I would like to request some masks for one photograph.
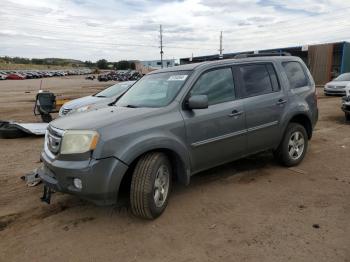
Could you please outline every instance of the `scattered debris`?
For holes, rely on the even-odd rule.
[[[215,229],[216,228],[216,224],[213,224],[209,226],[209,229]]]
[[[48,125],[48,123],[20,123],[12,121],[1,121],[0,119],[0,138],[4,138],[8,139],[24,137],[24,136],[33,135],[40,136],[45,135],[46,130]]]
[[[313,224],[313,226],[312,224],[313,228],[318,229],[320,228],[320,225],[318,224]]]
[[[291,167],[287,169],[296,173],[303,174],[308,174],[308,172],[294,167]]]
[[[27,185],[27,186],[32,187],[39,185],[42,181],[38,174],[37,169],[34,169],[34,170],[21,177],[21,179],[25,181]]]

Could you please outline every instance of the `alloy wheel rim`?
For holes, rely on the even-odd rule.
[[[163,165],[159,167],[157,171],[156,176],[154,183],[154,200],[155,204],[158,208],[163,206],[167,198],[169,189],[169,171],[167,166]]]
[[[288,145],[288,152],[290,157],[294,160],[295,160],[299,159],[302,155],[304,151],[305,143],[304,137],[302,133],[300,131],[296,131],[291,134],[290,139]]]

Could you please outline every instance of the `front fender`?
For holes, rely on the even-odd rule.
[[[128,165],[130,165],[139,157],[147,152],[157,150],[166,150],[171,152],[176,155],[177,159],[182,163],[180,163],[181,168],[178,168],[178,177],[181,182],[185,184],[189,184],[190,178],[190,159],[187,148],[181,140],[173,136],[171,137],[160,134],[149,134],[137,138],[129,142],[131,143],[126,143],[127,146],[121,150],[117,151],[114,156],[122,161]]]

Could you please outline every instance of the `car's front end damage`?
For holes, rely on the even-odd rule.
[[[93,202],[99,205],[105,205],[114,204],[117,200],[117,196],[119,185],[123,176],[127,169],[126,165],[114,157],[110,157],[99,159],[93,156],[93,151],[96,147],[98,142],[98,133],[95,131],[61,130],[50,125],[46,133],[44,149],[41,155],[41,159],[44,164],[38,169],[38,173],[44,183],[44,192],[42,200],[50,204],[51,192],[56,191],[72,194]]]

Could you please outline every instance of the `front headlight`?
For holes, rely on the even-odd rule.
[[[99,137],[99,135],[96,131],[82,130],[68,130],[64,132],[61,148],[60,154],[74,154],[85,153],[87,152],[95,149],[97,145]]]
[[[76,112],[82,112],[86,111],[90,109],[92,105],[87,105],[89,106],[84,106],[77,109],[76,108]]]

